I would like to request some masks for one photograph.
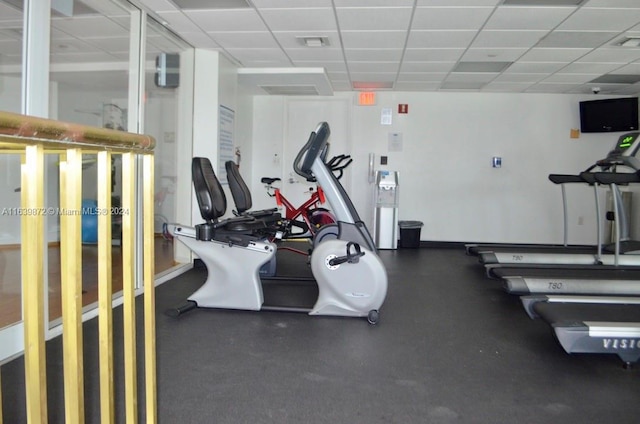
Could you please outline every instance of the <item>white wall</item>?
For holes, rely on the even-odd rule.
[[[375,152],[377,164],[381,154],[389,157],[388,165],[377,168],[400,171],[400,219],[424,221],[420,239],[431,241],[452,241],[561,243],[563,231],[560,189],[548,181],[548,173],[578,173],[606,155],[620,134],[582,134],[579,139],[570,139],[570,129],[579,127],[578,102],[592,96],[538,94],[466,93],[423,93],[377,92],[377,106],[352,106],[352,187],[359,187],[350,194],[363,219],[370,225],[372,217],[372,188],[367,181],[368,155]],[[253,176],[280,175],[285,164],[276,165],[270,158],[282,147],[286,102],[280,96],[257,96],[254,101]],[[595,243],[595,215],[592,191],[587,188],[570,187],[570,243]],[[389,152],[387,135],[391,132],[402,132],[403,147],[401,152]],[[381,108],[393,109],[393,125],[380,125]],[[254,208],[269,207],[269,199],[254,196]],[[255,177],[250,185],[254,194],[265,190]],[[502,168],[494,169],[491,165],[492,156],[502,156]],[[409,104],[409,114],[397,115],[398,103]],[[354,97],[356,93],[340,93],[336,96]],[[327,101],[319,96],[317,102]]]

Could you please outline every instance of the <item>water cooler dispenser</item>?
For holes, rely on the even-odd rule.
[[[397,249],[398,232],[398,206],[399,196],[398,171],[377,170],[376,174],[374,222],[374,239],[376,246],[380,249]]]

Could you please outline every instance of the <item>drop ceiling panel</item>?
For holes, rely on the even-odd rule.
[[[417,73],[422,72],[426,73],[431,72],[443,72],[447,73],[451,71],[457,62],[410,62],[404,61],[400,70],[404,73]]]
[[[640,59],[640,49],[630,48],[623,48],[599,48],[584,56],[579,60],[582,62],[594,62],[617,63],[625,64]]]
[[[21,11],[19,11],[13,7],[2,3],[0,3],[0,22],[15,20],[21,20],[23,15]]]
[[[533,48],[521,57],[520,60],[524,62],[570,62],[578,59],[584,56],[592,50],[588,49],[572,49],[550,48]]]
[[[493,82],[510,83],[526,83],[530,85],[538,82],[545,78],[548,74],[540,73],[503,73],[495,78]]]
[[[287,55],[293,60],[320,61],[343,61],[343,51],[339,48],[322,48],[318,49],[312,48],[291,48],[286,50]]]
[[[383,8],[337,8],[336,10],[339,24],[341,31],[371,31],[406,30],[410,22],[412,9],[409,7],[387,7]]]
[[[469,6],[474,7],[483,6],[494,7],[503,0],[417,0],[417,7],[432,7],[443,6],[452,7]]]
[[[632,9],[593,9],[585,8],[578,11],[558,27],[559,30],[566,30],[593,31],[597,30],[606,31],[612,30],[612,31],[629,28],[637,24],[640,19],[640,8]]]
[[[498,61],[505,62],[503,61],[511,62],[515,61],[529,50],[526,48],[505,48],[499,49],[477,48],[471,48],[463,55],[462,60],[465,61]]]
[[[456,31],[412,30],[409,36],[407,46],[409,48],[466,48],[476,35],[478,31],[460,30]]]
[[[493,92],[510,92],[515,93],[522,92],[528,89],[532,85],[531,83],[503,82],[498,82],[494,81],[489,83],[482,87],[482,91]]]
[[[344,48],[366,48],[374,45],[383,48],[394,48],[403,49],[407,35],[407,30],[402,31],[341,31]]]
[[[191,44],[200,48],[211,49],[217,50],[219,47],[206,33],[202,32],[181,32],[180,34],[184,39],[187,42]]]
[[[391,2],[388,0],[334,0],[335,8],[352,7],[368,8],[377,7],[387,7],[391,6],[398,7],[407,7],[411,8],[413,6],[414,0],[394,0]]]
[[[559,24],[577,9],[573,7],[512,7],[504,6],[496,10],[487,23],[485,28],[491,30],[496,30],[500,29],[507,30],[551,30]]]
[[[492,12],[494,8],[486,7],[418,7],[415,12],[412,27],[413,30],[476,30],[481,27]]]
[[[167,0],[144,0],[144,4],[151,10],[157,12],[173,11],[178,9],[171,1]]]
[[[596,48],[610,41],[616,37],[619,34],[615,32],[598,32],[594,31],[590,32],[578,31],[554,31],[542,39],[537,45],[537,47],[550,47],[573,48]]]
[[[562,69],[562,72],[573,73],[589,73],[602,75],[617,70],[615,69],[620,69],[621,65],[614,63],[599,63],[583,62],[577,61],[579,62],[574,62],[568,65]],[[640,72],[640,68],[636,70]]]
[[[451,72],[447,78],[447,82],[481,82],[486,83],[491,81],[496,78],[500,74],[496,73],[483,72],[479,73],[463,73]]]
[[[345,49],[346,58],[350,61],[399,61],[402,55],[402,49]]]
[[[346,74],[347,70],[345,63],[342,61],[294,61],[294,65],[297,67],[316,67],[323,68],[329,73],[335,74],[340,72]]]
[[[297,0],[293,1],[289,0],[251,0],[254,5],[259,9],[274,8],[309,8],[326,7],[330,8],[332,4],[331,0]]]
[[[538,30],[530,30],[526,31],[514,30],[482,30],[473,42],[471,47],[482,48],[503,48],[532,47],[549,32],[548,31]]]
[[[556,72],[566,66],[566,63],[544,62],[516,62],[504,71],[506,73],[534,73],[551,74]]]
[[[633,64],[626,65],[618,68],[614,71],[611,72],[614,74],[636,74],[640,75],[640,63],[631,63]],[[601,72],[602,75],[605,72]]]
[[[391,72],[396,73],[399,67],[398,62],[354,62],[349,63],[349,68],[350,72],[354,73],[361,72]]]
[[[399,91],[434,91],[438,90],[441,84],[438,82],[404,82],[400,81],[395,84],[395,89]]]
[[[286,63],[291,66],[291,63],[288,57],[279,49],[254,49],[250,48],[246,49],[232,48],[234,49],[226,49],[232,56],[246,66],[251,66],[248,64],[257,62],[266,63]]]
[[[331,8],[314,8],[312,9],[265,9],[261,11],[261,16],[272,31],[312,31],[335,30],[337,29],[335,22],[333,11]]]
[[[409,49],[409,48],[405,50],[404,61],[415,62],[428,61],[447,62],[459,60],[462,55],[465,51],[464,49]]]
[[[251,9],[240,9],[238,10],[214,10],[200,11],[186,10],[182,12],[193,21],[201,30],[206,32],[221,31],[263,31],[267,29],[255,10]]]
[[[352,81],[371,82],[394,82],[396,77],[396,72],[352,72],[351,77]]]
[[[447,78],[448,72],[403,72],[398,75],[398,82],[405,82],[409,81],[414,82],[439,82],[443,81]]]
[[[276,41],[268,31],[257,31],[255,32],[209,32],[208,34],[217,44],[226,49],[231,48],[265,48],[278,49],[279,47]]]
[[[542,83],[585,83],[589,82],[600,75],[598,74],[573,74],[561,73],[557,73],[543,80],[542,79]]]

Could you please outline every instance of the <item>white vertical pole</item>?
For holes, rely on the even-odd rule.
[[[22,113],[45,118],[49,118],[49,72],[51,5],[51,0],[24,0],[23,63],[22,96]]]

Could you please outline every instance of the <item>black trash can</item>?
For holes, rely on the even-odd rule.
[[[398,223],[400,231],[399,247],[404,248],[420,248],[420,239],[421,229],[424,223],[420,221],[399,221]]]

